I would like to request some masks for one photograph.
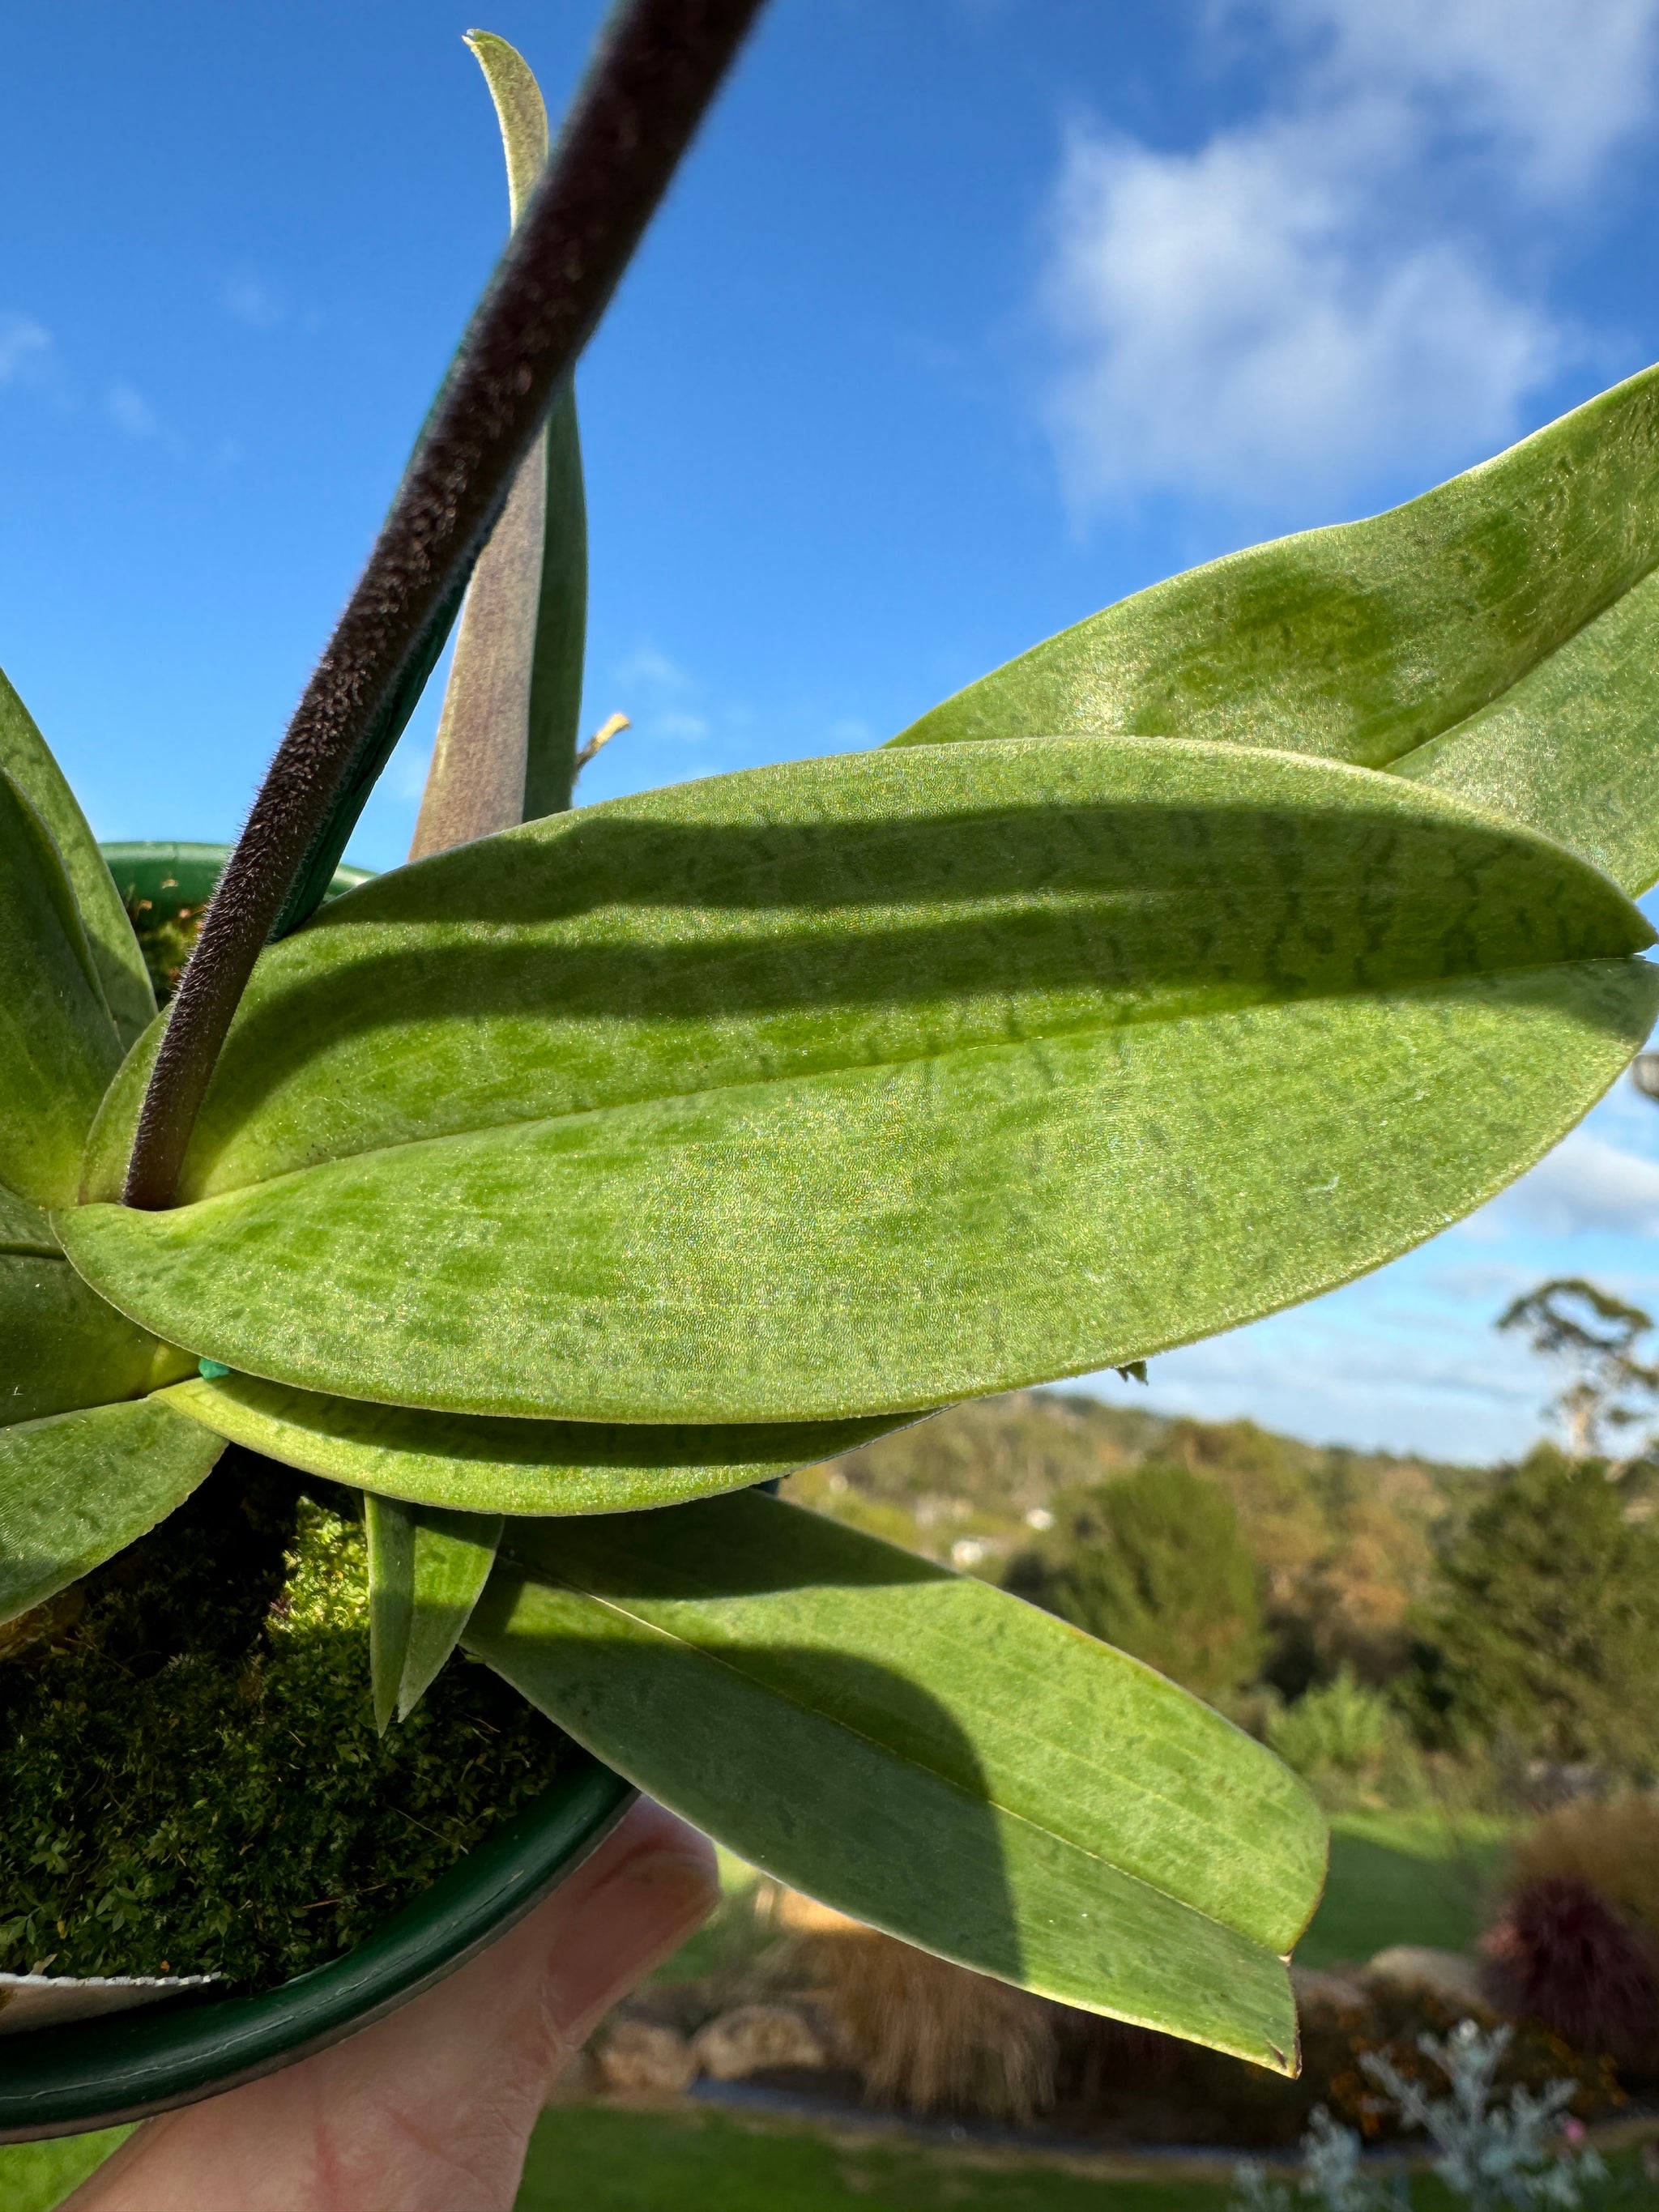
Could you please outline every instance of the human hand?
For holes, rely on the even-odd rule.
[[[283,2071],[143,2124],[60,2209],[60,2212],[508,2212],[518,2188],[530,2133],[554,2080],[604,2014],[706,1918],[719,1893],[709,1844],[649,1801],[637,1804],[596,1853],[527,1917],[466,1966],[380,2023]]]

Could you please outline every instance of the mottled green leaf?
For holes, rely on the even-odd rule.
[[[222,1440],[154,1400],[94,1407],[0,1430],[0,1622],[26,1612],[136,1540],[180,1504],[209,1473],[223,1448]]]
[[[0,672],[0,767],[9,775],[46,827],[70,882],[102,993],[124,1048],[133,1041],[155,1014],[155,1002],[145,964],[111,874],[68,783],[24,705],[3,674]]]
[[[903,732],[896,744],[1045,734],[1143,734],[1197,738],[1313,753],[1407,775],[1571,843],[1634,894],[1659,875],[1659,372],[1650,368],[1566,416],[1492,461],[1381,517],[1267,544],[1179,575],[1070,628],[946,701]]]
[[[78,1188],[82,1147],[90,1123],[122,1054],[67,874],[46,825],[15,782],[0,768],[0,1181],[29,1200],[49,1206],[73,1201]]]
[[[468,589],[410,858],[422,858],[570,804],[580,701],[586,590],[586,513],[574,391],[567,388],[524,463]],[[496,108],[507,160],[512,218],[515,224],[545,162],[548,143],[546,113],[532,72],[510,44],[489,33],[472,33],[467,41],[481,64]]]
[[[437,1413],[313,1395],[242,1374],[183,1382],[167,1393],[170,1404],[233,1441],[310,1474],[417,1504],[521,1516],[585,1514],[656,1508],[774,1479],[858,1447],[896,1425],[890,1419],[750,1426],[658,1426],[647,1424],[580,1424]]]
[[[502,1516],[463,1513],[422,1506],[413,1509],[415,1522],[411,1614],[406,1650],[397,1688],[397,1715],[405,1720],[454,1650],[489,1576],[503,1524]]]
[[[532,1700],[622,1772],[757,1865],[829,1904],[958,1962],[1057,1998],[1212,2045],[1282,2071],[1294,2070],[1295,2014],[1283,1961],[1317,1901],[1325,1860],[1323,1821],[1304,1787],[1260,1746],[1151,1669],[1002,1592],[809,1513],[750,1492],[657,1514],[508,1525],[500,1563],[464,1640]]]
[[[827,1419],[904,1409],[1133,1359],[1309,1296],[1390,1258],[1500,1189],[1569,1129],[1646,1037],[1658,986],[1646,923],[1607,879],[1549,842],[1488,823],[1431,791],[1313,759],[1189,743],[1039,741],[878,752],[754,771],[562,815],[415,866],[349,894],[261,961],[204,1104],[176,1212],[88,1206],[59,1224],[75,1263],[123,1310],[236,1370],[338,1395],[488,1414],[663,1423]]]
[[[191,1370],[193,1359],[170,1348],[114,1310],[91,1290],[64,1259],[46,1215],[0,1188],[0,1427],[136,1396]]]

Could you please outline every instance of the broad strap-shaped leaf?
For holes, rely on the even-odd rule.
[[[1658,988],[1646,922],[1605,878],[1550,842],[1494,824],[1404,781],[1267,751],[1166,742],[1036,741],[891,750],[757,770],[560,816],[405,869],[349,895],[262,960],[216,1071],[173,1212],[88,1205],[58,1224],[74,1262],[123,1310],[236,1370],[346,1397],[486,1414],[667,1423],[834,1419],[896,1411],[1128,1361],[1305,1297],[1389,1259],[1493,1194],[1570,1128],[1645,1040]]]
[[[775,1479],[859,1447],[897,1425],[890,1419],[749,1426],[658,1426],[647,1424],[580,1424],[437,1413],[314,1395],[240,1374],[186,1381],[167,1391],[168,1403],[232,1441],[312,1474],[417,1504],[525,1516],[628,1511],[673,1504]]]
[[[1304,1786],[1259,1745],[1148,1668],[1000,1591],[797,1508],[750,1492],[656,1514],[508,1526],[499,1566],[465,1640],[534,1703],[619,1771],[754,1863],[827,1903],[951,1960],[1053,1996],[1294,2071],[1295,2013],[1284,1960],[1316,1903],[1325,1864],[1324,1823]]]
[[[0,1427],[141,1395],[191,1371],[195,1359],[159,1341],[98,1297],[65,1260],[46,1214],[0,1188]]]
[[[411,858],[442,851],[569,804],[580,699],[586,586],[586,514],[574,392],[568,389],[524,463],[468,587]],[[489,33],[472,33],[467,40],[484,70],[501,129],[514,223],[545,163],[548,143],[546,113],[533,75],[513,46]]]
[[[1193,570],[1128,599],[1041,644],[921,717],[895,744],[1052,734],[1163,734],[1305,751],[1409,776],[1559,838],[1593,860],[1634,895],[1659,875],[1659,372],[1650,368],[1575,410],[1496,459],[1380,517],[1268,543]]]
[[[155,1400],[94,1407],[0,1430],[0,1623],[14,1618],[47,1599],[141,1536],[177,1507],[206,1476],[224,1448],[221,1439]]]
[[[68,877],[46,824],[16,783],[0,768],[0,1181],[25,1198],[45,1206],[72,1202],[78,1189],[82,1150],[91,1121],[123,1055]]]
[[[443,1511],[369,1493],[363,1498],[368,1564],[372,1692],[377,1729],[384,1735],[393,1717],[406,1718],[454,1648],[489,1575],[502,1525],[502,1516]]]
[[[0,763],[46,825],[70,883],[103,996],[124,1048],[132,1043],[155,1014],[155,1005],[144,961],[112,875],[69,785],[28,712],[3,673],[0,672]]]

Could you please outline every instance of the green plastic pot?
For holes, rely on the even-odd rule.
[[[258,1996],[186,1994],[149,2008],[0,2038],[0,2142],[25,2141],[108,2128],[198,2100],[277,2069],[367,2027],[468,1961],[526,1914],[593,1851],[637,1796],[630,1784],[572,1743],[550,1789],[346,1955]],[[230,853],[228,846],[178,842],[112,843],[102,848],[125,902],[147,901],[159,921],[208,899]],[[331,897],[368,878],[369,872],[343,867],[334,875]]]
[[[149,902],[157,921],[169,920],[186,908],[207,902],[232,852],[230,845],[173,842],[106,842],[100,846],[123,900],[130,908],[141,901]],[[343,866],[334,874],[326,896],[331,898],[371,878],[374,872]]]
[[[0,2142],[27,2141],[111,2127],[199,2100],[278,2069],[367,2027],[466,1962],[529,1911],[593,1850],[619,1820],[637,1793],[621,1778],[573,1744],[562,1770],[536,1803],[507,1823],[349,1954],[258,1996],[184,1996],[144,2009],[0,2038]]]

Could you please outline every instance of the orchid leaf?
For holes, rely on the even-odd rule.
[[[1000,1590],[795,1507],[749,1492],[659,1514],[508,1524],[498,1566],[464,1640],[534,1703],[628,1778],[778,1880],[927,1950],[1066,2002],[1190,2038],[1284,2072],[1295,2071],[1295,2012],[1284,1960],[1317,1901],[1326,1858],[1323,1820],[1303,1784],[1260,1746],[1152,1669]]]
[[[413,1626],[416,1534],[416,1509],[400,1501],[369,1494],[363,1498],[368,1574],[372,1695],[376,1728],[383,1735],[393,1717]]]
[[[123,1054],[68,876],[47,828],[16,782],[0,768],[0,1180],[23,1198],[46,1206],[71,1201],[77,1193],[82,1149],[90,1122]]]
[[[586,514],[574,392],[568,386],[524,462],[468,587],[411,858],[441,851],[570,804],[580,700],[586,591]],[[533,74],[514,48],[497,36],[474,32],[466,40],[484,70],[501,131],[514,224],[546,161],[547,117]]]
[[[36,1606],[140,1537],[183,1501],[207,1475],[224,1448],[222,1440],[154,1400],[96,1406],[0,1430],[0,1622]]]
[[[1038,741],[878,752],[753,771],[564,814],[408,868],[348,894],[260,963],[205,1102],[176,1211],[84,1206],[58,1224],[76,1266],[123,1311],[238,1371],[349,1398],[488,1415],[668,1423],[836,1419],[902,1410],[1133,1360],[1299,1300],[1382,1263],[1492,1196],[1570,1129],[1646,1038],[1659,989],[1647,923],[1606,878],[1549,841],[1489,823],[1432,791],[1313,759],[1192,743]]]
[[[231,1440],[309,1474],[422,1505],[528,1516],[624,1511],[663,1506],[776,1478],[859,1447],[896,1425],[885,1419],[798,1425],[702,1427],[566,1423],[436,1413],[312,1395],[242,1374],[182,1382],[167,1392],[169,1404]]]
[[[392,1717],[407,1718],[456,1646],[493,1565],[503,1518],[418,1507],[370,1493],[364,1499],[368,1564],[372,1689],[377,1729],[384,1734]]]
[[[1035,735],[1160,734],[1312,753],[1401,775],[1571,843],[1634,895],[1659,876],[1659,371],[1654,368],[1598,397],[1485,465],[1376,518],[1272,542],[1199,568],[1127,599],[1040,645],[925,714],[896,744]]]
[[[0,1188],[0,1425],[36,1421],[68,1411],[135,1397],[188,1373],[196,1363],[138,1328],[95,1295],[65,1260],[46,1215]]]
[[[490,1574],[504,1521],[501,1515],[478,1515],[421,1507],[413,1509],[415,1527],[410,1620],[407,1645],[397,1692],[397,1716],[406,1720],[456,1647]]]
[[[0,763],[46,826],[70,881],[101,992],[124,1048],[132,1042],[155,1015],[155,1000],[143,957],[109,869],[64,777],[24,705],[3,673],[0,673]]]
[[[541,443],[545,455],[544,516],[531,675],[521,819],[532,819],[569,807],[572,801],[583,682],[587,588],[586,518],[583,470],[573,384],[554,403]],[[500,123],[507,167],[512,221],[515,223],[546,162],[549,131],[544,102],[533,73],[517,50],[495,34],[475,30],[466,39],[486,77]]]

